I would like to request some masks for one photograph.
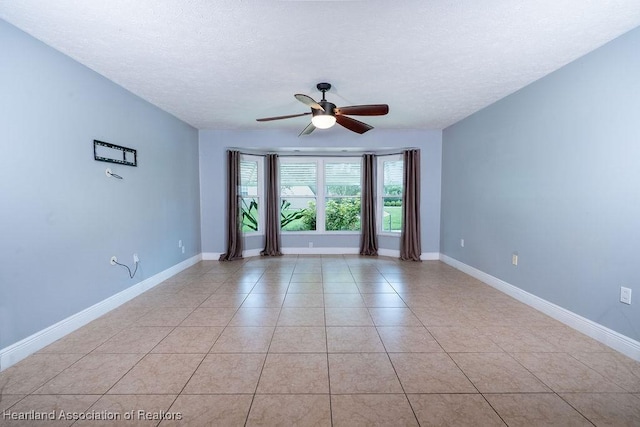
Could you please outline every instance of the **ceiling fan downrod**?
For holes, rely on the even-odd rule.
[[[322,101],[326,101],[325,96],[326,91],[330,90],[331,88],[331,84],[329,83],[323,82],[316,85],[317,89],[322,92]]]

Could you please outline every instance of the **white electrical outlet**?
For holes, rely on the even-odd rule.
[[[112,256],[110,259],[110,264],[112,265],[116,265],[117,261],[117,257],[116,256]]]
[[[464,239],[460,239],[460,246],[463,247],[464,247],[465,243]]]
[[[620,287],[620,302],[627,304],[631,304],[631,299],[632,289],[624,287]]]
[[[512,265],[517,266],[518,264],[518,255],[517,253],[513,253],[512,256]]]
[[[134,263],[139,263],[139,260],[138,255],[134,253],[133,255],[133,259]]]
[[[183,247],[183,243],[182,240],[179,240],[178,244],[178,248],[182,248]]]
[[[182,246],[181,250],[184,255],[185,252],[185,248],[186,247]]]

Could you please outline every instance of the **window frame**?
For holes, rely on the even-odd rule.
[[[346,156],[342,157],[328,157],[322,158],[323,178],[323,215],[324,219],[323,222],[324,234],[333,235],[338,233],[353,234],[360,234],[362,229],[361,217],[362,211],[362,207],[360,207],[360,229],[356,230],[326,230],[326,211],[327,199],[362,199],[362,157],[349,157]],[[335,196],[327,195],[326,187],[328,186],[326,179],[326,164],[336,164],[338,163],[351,163],[358,164],[360,170],[358,179],[359,183],[359,195],[355,196],[348,196],[344,195],[340,196]]]
[[[284,230],[280,227],[280,232],[283,234],[317,234],[318,230],[319,217],[318,208],[318,199],[320,198],[319,194],[321,190],[318,185],[320,173],[317,158],[313,157],[294,156],[288,157],[280,157],[280,160],[278,173],[279,179],[279,187],[278,191],[279,195],[279,202],[280,206],[283,198],[282,193],[282,178],[281,169],[282,165],[289,163],[289,164],[300,163],[315,163],[316,167],[316,185],[317,191],[314,197],[316,201],[316,230],[294,231]],[[311,198],[310,196],[293,196],[293,198],[306,199]]]
[[[313,156],[282,156],[280,159],[280,165],[287,163],[316,163],[316,186],[317,190],[315,195],[316,203],[316,230],[298,231],[291,231],[281,230],[282,235],[338,235],[342,234],[353,235],[359,235],[361,230],[354,231],[344,230],[326,230],[326,197],[325,163],[338,163],[342,162],[357,163],[361,164],[363,158],[355,156],[337,156],[333,157]],[[360,187],[362,184],[362,170],[360,170]],[[354,196],[345,196],[349,198]],[[282,194],[279,198],[282,199]]]
[[[383,229],[384,205],[384,198],[387,197],[384,192],[384,162],[393,161],[403,161],[403,154],[391,154],[389,155],[379,155],[377,158],[377,174],[376,181],[377,179],[376,204],[376,229],[378,235],[399,237],[401,231],[386,231]],[[402,191],[401,198],[404,194],[404,182],[402,185]]]
[[[255,197],[258,201],[258,231],[242,231],[243,236],[263,236],[265,233],[264,229],[266,218],[265,212],[264,183],[265,179],[264,172],[264,156],[248,154],[240,154],[240,162],[246,161],[247,162],[257,162],[257,194]],[[242,187],[242,179],[239,186]],[[240,194],[243,199],[245,197]]]

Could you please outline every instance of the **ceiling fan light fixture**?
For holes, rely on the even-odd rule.
[[[330,128],[335,125],[336,121],[336,117],[332,115],[328,114],[317,114],[312,117],[312,122],[315,127],[321,129],[326,129]]]

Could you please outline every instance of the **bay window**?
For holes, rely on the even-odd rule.
[[[349,233],[358,233],[361,229],[362,158],[358,157],[283,157],[279,159],[280,205],[280,228],[282,232]],[[400,233],[402,228],[403,160],[401,155],[378,155],[377,180],[377,228],[379,233],[390,234]],[[263,233],[264,224],[263,167],[264,158],[260,156],[241,155],[241,189],[242,229],[244,233]]]

